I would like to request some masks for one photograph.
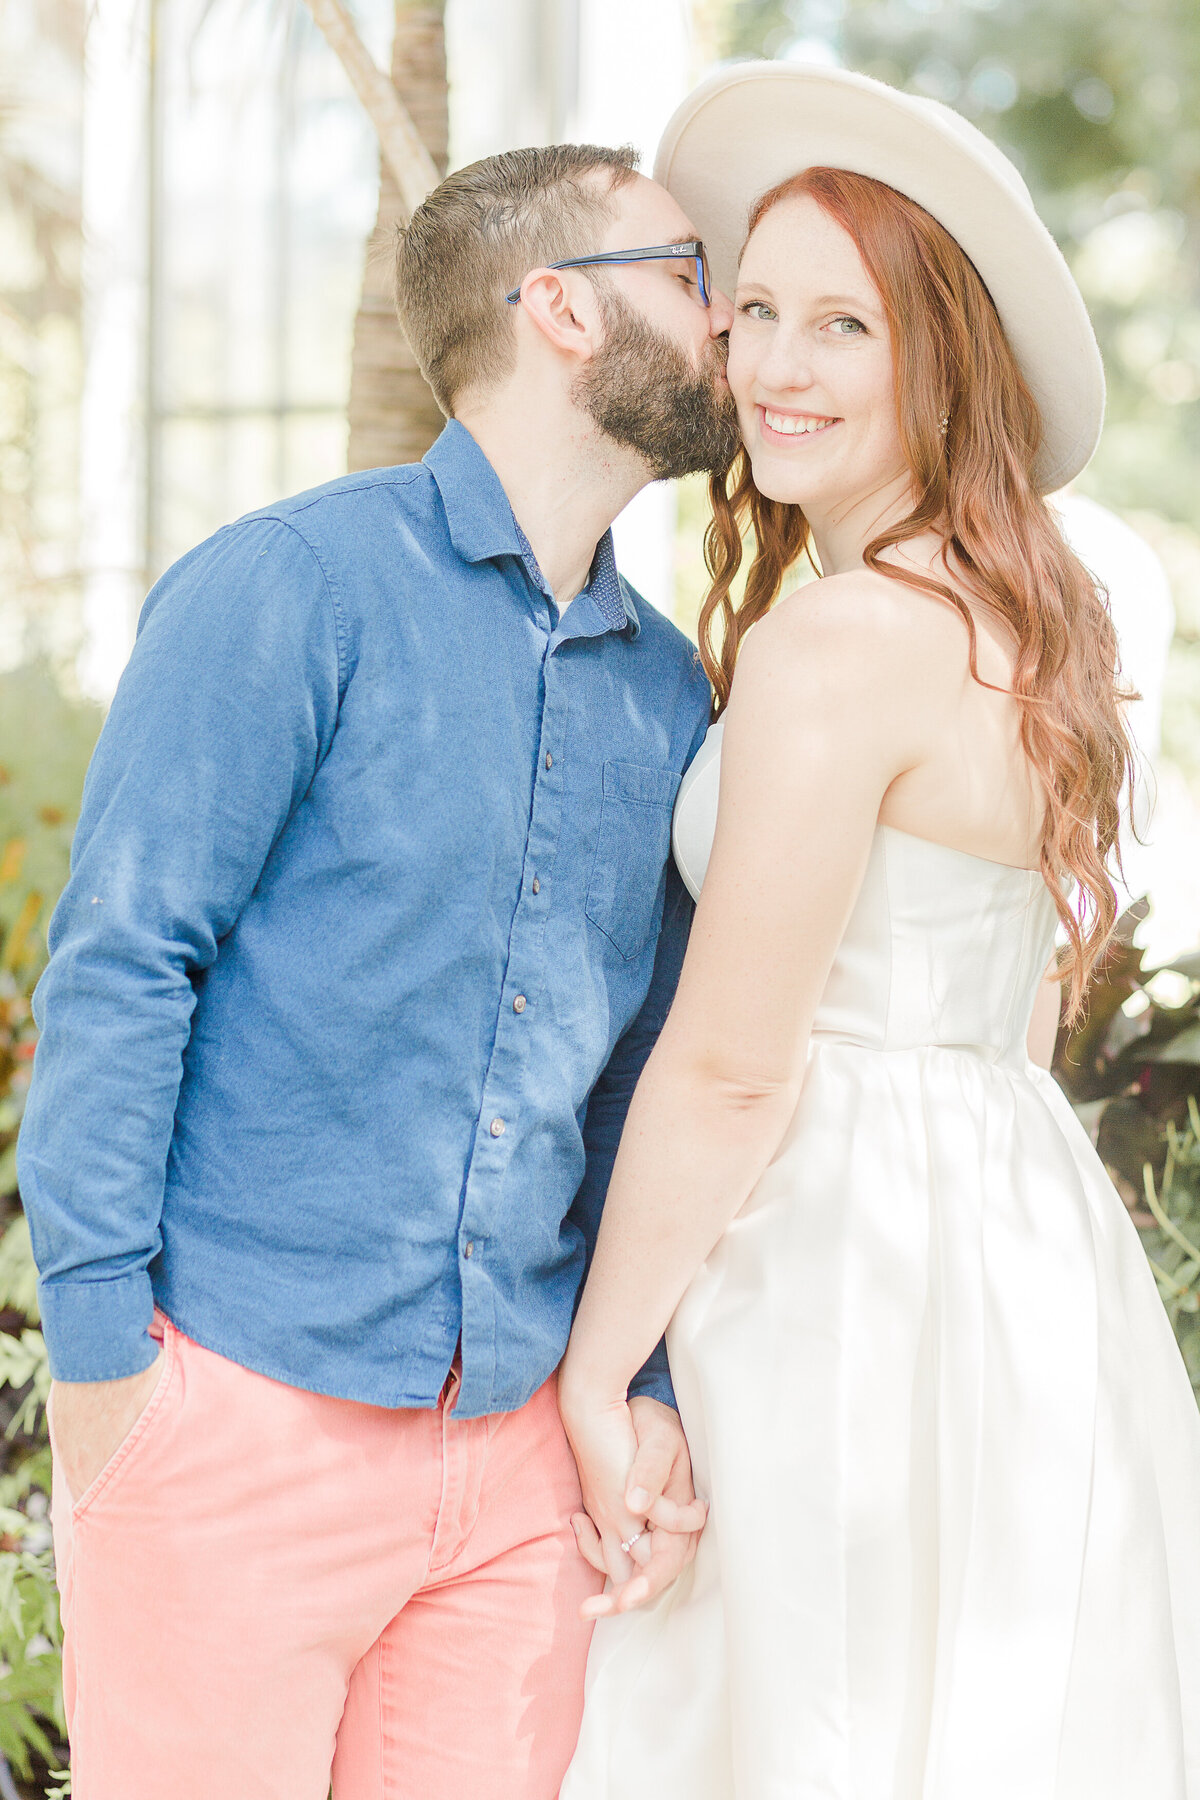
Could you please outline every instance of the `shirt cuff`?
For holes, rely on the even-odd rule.
[[[629,1383],[628,1397],[650,1397],[678,1411],[669,1369],[665,1338],[660,1341],[648,1360]]]
[[[52,1378],[68,1382],[92,1382],[129,1377],[151,1366],[159,1348],[147,1333],[155,1311],[150,1279],[144,1268],[112,1278],[83,1281],[52,1280],[38,1283],[38,1297]]]

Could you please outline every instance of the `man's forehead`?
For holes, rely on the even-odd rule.
[[[694,238],[696,234],[690,220],[667,191],[648,177],[639,175],[613,191],[614,217],[606,236],[608,241],[605,247],[631,247],[637,243],[650,245]]]

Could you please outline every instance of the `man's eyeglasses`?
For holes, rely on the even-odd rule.
[[[711,305],[712,287],[708,261],[703,243],[699,240],[688,240],[679,243],[594,254],[560,261],[545,266],[551,269],[561,269],[608,264],[625,264],[654,260],[674,261],[679,260],[690,261],[694,267],[697,286],[701,302],[706,308]],[[520,298],[520,287],[506,295],[506,304],[516,304]]]

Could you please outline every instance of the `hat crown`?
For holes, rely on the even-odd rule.
[[[987,165],[1031,211],[1035,211],[1031,192],[1015,164],[990,138],[952,108],[939,101],[923,96],[902,95],[904,99],[916,110],[925,112],[941,129],[956,137],[963,148],[967,149]],[[879,83],[872,83],[890,94],[896,92]]]

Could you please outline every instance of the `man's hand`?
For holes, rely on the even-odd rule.
[[[665,1590],[693,1557],[708,1509],[695,1495],[688,1447],[677,1412],[646,1395],[629,1401],[629,1411],[637,1448],[626,1482],[624,1500],[630,1516],[647,1521],[646,1535],[634,1546],[632,1554],[638,1566],[629,1577],[615,1581],[612,1591],[584,1602],[582,1616],[595,1618],[646,1604]],[[597,1528],[585,1512],[572,1518],[581,1552],[596,1570],[612,1575]]]
[[[73,1503],[80,1500],[133,1428],[150,1401],[163,1372],[164,1355],[161,1349],[152,1365],[135,1376],[94,1383],[52,1382],[48,1406],[52,1421],[57,1459]]]

